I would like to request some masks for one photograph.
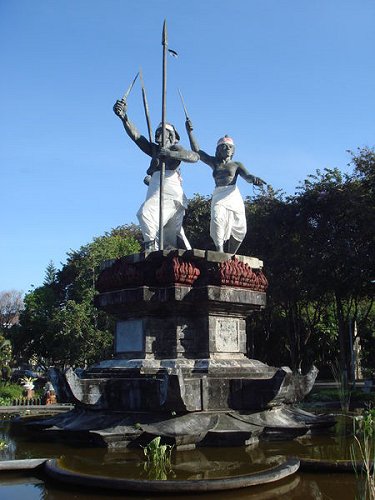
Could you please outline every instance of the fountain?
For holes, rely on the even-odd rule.
[[[72,411],[47,418],[19,419],[13,426],[20,426],[42,441],[62,440],[108,448],[113,451],[140,449],[156,437],[179,453],[197,448],[254,445],[260,441],[288,440],[331,427],[336,422],[331,415],[313,415],[294,406],[312,389],[317,372],[314,367],[307,375],[293,374],[288,367],[276,368],[246,356],[246,318],[265,307],[267,281],[262,270],[262,262],[256,258],[194,249],[145,252],[105,263],[97,283],[96,305],[117,318],[113,358],[101,361],[78,376],[70,369],[64,375],[56,371],[50,374],[58,378],[60,387],[76,405]],[[241,476],[202,480],[190,484],[188,480],[157,480],[93,477],[78,472],[61,461],[48,462],[45,469],[48,474],[63,481],[94,486],[100,483],[113,488],[140,491],[207,491],[249,486],[277,480],[294,473],[299,468],[299,460],[291,459]]]
[[[126,99],[134,84],[135,78],[122,100],[116,102],[114,109],[131,139],[152,158],[146,181],[150,183],[146,201],[137,213],[144,237],[144,252],[105,263],[97,281],[96,307],[114,316],[116,320],[113,357],[99,362],[79,375],[70,370],[65,373],[50,372],[60,389],[75,405],[74,410],[50,418],[20,419],[17,424],[42,440],[62,439],[117,450],[144,447],[155,438],[181,452],[199,447],[248,446],[263,440],[289,440],[332,426],[335,422],[332,416],[310,414],[294,406],[312,389],[318,370],[313,367],[307,375],[295,374],[287,367],[273,367],[246,356],[248,319],[266,306],[267,280],[263,272],[263,262],[255,257],[234,255],[246,231],[243,203],[235,184],[238,175],[258,186],[263,182],[246,171],[242,164],[232,161],[234,141],[226,136],[219,140],[215,158],[200,151],[192,134],[192,126],[185,110],[192,151],[185,150],[178,144],[179,136],[173,125],[166,123],[164,98],[162,121],[156,132],[156,143],[152,142],[149,122],[149,140],[142,136],[128,119]],[[181,161],[194,162],[201,157],[211,165],[216,185],[212,210],[212,234],[217,251],[191,249],[181,226],[185,204],[178,170]],[[187,481],[137,483],[112,478],[109,482],[130,489],[174,491],[224,489],[277,480],[298,470],[299,461],[291,459],[252,475],[208,480],[198,484]],[[239,210],[240,216],[233,238],[228,236],[228,253],[224,251],[216,218],[218,206],[228,193],[229,212]],[[80,482],[79,474],[69,470],[60,462],[47,463],[47,473],[64,481]],[[166,27],[164,23],[162,54],[166,53]],[[165,99],[165,57],[163,57],[163,95]],[[92,477],[90,484],[94,486],[105,479]],[[144,88],[142,88],[146,113],[148,117]]]
[[[262,441],[250,446],[218,448],[203,447],[192,450],[172,450],[171,466],[161,475],[158,468],[147,467],[142,447],[113,449],[72,445],[64,439],[52,442],[31,439],[26,435],[7,437],[8,422],[4,421],[0,427],[0,437],[6,440],[8,448],[0,453],[0,497],[15,498],[20,487],[31,500],[46,495],[66,500],[74,493],[76,498],[105,498],[117,489],[127,490],[127,498],[149,498],[151,489],[162,494],[167,491],[175,491],[173,498],[186,498],[186,492],[211,491],[204,497],[226,500],[234,496],[232,491],[221,488],[251,486],[251,491],[236,492],[236,498],[258,498],[313,499],[323,497],[349,499],[354,498],[356,493],[356,477],[350,459],[349,449],[353,442],[351,426],[328,429],[326,433],[311,434],[287,441]],[[280,481],[265,483],[264,479],[281,479],[275,473],[288,470],[292,475]],[[287,456],[296,458],[302,464],[296,473],[296,462],[287,470],[285,462]],[[39,457],[57,457],[49,462]],[[13,471],[10,469],[8,460],[12,458]],[[178,493],[184,487],[184,497]],[[330,465],[328,474],[323,471]],[[132,496],[132,490],[137,492],[137,496]],[[70,485],[67,489],[66,482]]]

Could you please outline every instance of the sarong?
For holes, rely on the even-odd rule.
[[[239,189],[235,185],[216,187],[212,195],[211,207],[211,213],[210,234],[214,242],[216,247],[223,246],[224,242],[228,240],[232,236],[238,241],[242,242],[246,234],[247,228],[244,203]]]
[[[178,170],[166,170],[164,180],[164,193],[163,216],[164,238],[164,248],[170,247],[177,248],[177,236],[181,239],[187,249],[192,249],[185,235],[182,225],[184,215],[187,204],[187,199],[183,192],[181,180]],[[158,171],[153,173],[148,189],[145,202],[141,206],[137,214],[143,237],[144,242],[155,241],[155,248],[159,249],[159,213],[160,191],[160,172]]]

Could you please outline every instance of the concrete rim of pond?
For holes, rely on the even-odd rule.
[[[364,462],[360,460],[355,461],[349,460],[329,460],[319,459],[303,458],[299,458],[300,462],[300,470],[308,472],[340,472],[359,473],[363,472],[364,468]],[[375,467],[372,461],[370,464],[371,468]]]
[[[96,476],[73,471],[60,466],[58,459],[48,460],[45,464],[45,471],[48,476],[65,483],[88,487],[99,487],[103,489],[107,489],[144,492],[199,492],[235,489],[258,485],[266,484],[280,480],[293,474],[299,469],[300,462],[297,458],[290,458],[279,465],[262,471],[245,475],[225,478],[198,480],[141,480],[118,478],[111,478],[104,476]]]

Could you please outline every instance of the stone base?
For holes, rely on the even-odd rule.
[[[203,359],[189,360],[185,359],[147,360],[108,360],[95,365],[85,372],[81,379],[72,370],[68,370],[63,377],[58,371],[50,371],[50,377],[56,381],[55,386],[63,387],[69,399],[82,406],[95,409],[140,412],[145,411],[191,412],[202,411],[259,411],[285,403],[292,404],[299,401],[311,390],[318,371],[314,368],[305,376],[292,374],[289,368],[274,368],[255,360],[251,360],[242,355],[236,359]]]
[[[112,412],[97,411],[90,409],[78,409],[53,417],[34,420],[13,420],[13,429],[20,425],[39,439],[50,440],[58,438],[77,443],[83,443],[115,449],[143,446],[157,436],[161,436],[164,443],[174,445],[178,450],[191,449],[197,446],[244,446],[255,443],[259,440],[279,440],[292,439],[312,431],[328,428],[336,423],[331,415],[314,415],[295,408],[282,406],[274,409],[254,413],[232,412],[197,412],[186,414],[159,413],[155,412],[144,413]]]
[[[98,280],[95,303],[98,308],[115,315],[117,320],[114,359],[102,361],[86,370],[80,378],[70,369],[64,376],[55,370],[49,376],[60,392],[57,399],[64,401],[63,396],[77,405],[75,410],[62,416],[30,422],[25,421],[25,426],[49,439],[56,434],[65,438],[85,440],[101,446],[124,447],[148,443],[155,435],[180,449],[197,445],[247,445],[265,437],[294,438],[315,427],[333,425],[333,419],[316,417],[285,406],[300,401],[312,388],[318,371],[314,368],[305,376],[294,374],[286,367],[276,368],[246,357],[246,326],[249,316],[265,307],[267,282],[262,270],[262,262],[254,258],[200,250],[156,252],[133,255],[107,263]]]

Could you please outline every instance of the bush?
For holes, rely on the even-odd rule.
[[[16,384],[12,384],[2,385],[0,383],[0,405],[4,405],[12,404],[13,400],[16,399],[22,398],[23,394],[23,388],[20,386]],[[7,403],[2,402],[7,400]]]

